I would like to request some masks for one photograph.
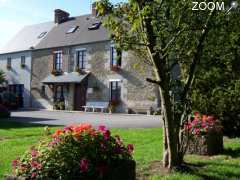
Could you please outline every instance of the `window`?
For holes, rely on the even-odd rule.
[[[7,69],[11,69],[11,57],[8,57],[7,60]]]
[[[121,89],[119,85],[121,83],[118,81],[111,81],[110,84],[110,101],[113,102],[119,102],[120,100],[121,93]]]
[[[73,33],[80,27],[78,26],[73,26],[75,27],[71,27],[66,33],[67,34]]]
[[[86,63],[87,65],[86,56],[86,50],[78,50],[76,56],[77,60],[76,58],[76,64],[77,68],[82,69],[86,69]]]
[[[54,52],[54,70],[58,71],[62,71],[62,52],[60,51],[56,52]]]
[[[55,85],[55,90],[54,97],[55,101],[64,101],[66,96],[67,96],[67,88],[65,86],[61,85],[57,85],[56,87]]]
[[[38,37],[38,39],[40,39],[44,37],[47,33],[48,32],[42,32]]]
[[[25,62],[26,64],[25,60],[25,56],[21,56],[21,67],[25,67]]]
[[[22,84],[10,84],[12,85],[8,85],[8,91],[15,94],[17,97],[17,106],[19,107],[23,107],[24,101],[24,85]]]
[[[100,25],[101,27],[101,22],[97,22],[93,23],[90,27],[87,28],[90,30],[95,30],[99,29]]]
[[[41,95],[44,96],[46,95],[46,89],[44,84],[41,88]]]
[[[117,51],[113,46],[111,46],[110,53],[110,63],[111,67],[121,67],[121,58],[122,54],[121,56],[121,51]]]

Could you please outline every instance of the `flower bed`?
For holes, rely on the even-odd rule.
[[[188,144],[187,153],[193,154],[206,155],[212,155],[219,154],[223,149],[223,140],[222,127],[219,121],[217,120],[212,116],[200,115],[199,113],[195,113],[193,117],[191,118],[189,122],[186,123],[185,128],[186,133],[188,138],[187,137]]]
[[[125,146],[119,136],[111,136],[111,132],[103,126],[99,126],[99,129],[94,129],[90,124],[79,124],[81,125],[68,126],[63,129],[59,129],[53,134],[42,141],[38,145],[33,147],[25,154],[20,158],[16,159],[12,163],[15,176],[7,176],[6,179],[20,178],[29,179],[82,179],[86,180],[97,179],[130,179],[128,180],[135,179],[135,163],[132,158],[133,146],[130,144]]]

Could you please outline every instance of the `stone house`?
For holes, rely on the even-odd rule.
[[[109,38],[107,30],[101,24],[101,20],[96,17],[96,11],[93,5],[92,14],[84,15],[77,17],[70,17],[69,13],[61,10],[55,10],[55,25],[43,40],[37,44],[32,54],[32,59],[31,94],[33,98],[32,103],[32,107],[37,108],[44,108],[51,109],[59,104],[68,110],[82,110],[84,106],[90,102],[109,102],[116,107],[116,112],[142,111],[141,110],[147,111],[151,107],[156,108],[158,102],[154,85],[147,83],[146,78],[152,76],[150,68],[146,65],[144,70],[138,71],[135,67],[139,57],[132,52],[116,52],[114,46]]]
[[[32,54],[33,50],[38,43],[45,38],[47,34],[54,25],[55,24],[51,22],[47,22],[49,23],[45,23],[34,25],[24,27],[17,35],[0,50],[0,68],[5,74],[7,82],[7,87],[8,91],[14,93],[18,96],[19,100],[19,106],[25,108],[31,107],[31,84],[32,62]]]

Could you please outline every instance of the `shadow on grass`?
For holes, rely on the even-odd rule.
[[[12,118],[4,119],[0,119],[0,129],[4,129],[21,128],[41,127],[49,126],[50,127],[56,127],[59,125],[53,125],[41,124],[41,122],[46,121],[53,121],[57,119],[48,119],[38,118],[20,117],[10,117]]]
[[[204,161],[200,161],[193,163],[186,163],[187,168],[188,166],[188,171],[182,172],[189,174],[197,176],[203,179],[225,180],[226,179],[239,179],[240,175],[240,167],[239,165],[240,159],[237,159],[237,161],[233,161],[240,157],[240,148],[233,149],[229,148],[228,149],[224,149],[223,153],[219,155],[226,155],[231,157],[224,159],[211,159]]]
[[[232,167],[236,168],[234,169],[239,169],[239,165],[230,165],[226,163],[208,162],[204,163],[201,163],[202,168],[195,169],[189,172],[189,174],[197,176],[203,179],[212,179],[217,180],[234,179],[239,179],[240,175],[240,171],[233,170]],[[211,167],[207,167],[210,165],[211,165]]]
[[[226,155],[233,157],[231,158],[236,158],[240,157],[240,148],[233,149],[231,148],[227,148],[226,150],[225,148],[223,154]]]

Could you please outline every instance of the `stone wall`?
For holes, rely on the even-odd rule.
[[[52,109],[53,103],[53,92],[51,88],[45,84],[45,95],[42,94],[42,86],[44,85],[42,82],[47,76],[51,75],[51,73],[53,69],[53,52],[55,51],[59,51],[59,50],[63,51],[63,70],[64,72],[68,72],[69,53],[69,49],[67,48],[59,48],[55,49],[49,49],[37,50],[33,52],[33,57],[32,70],[33,68],[32,75],[32,79],[31,92],[33,99],[32,103],[32,107],[37,108],[43,108]]]
[[[63,48],[63,68],[65,72],[73,72],[76,64],[76,52],[80,49],[86,49],[87,67],[86,71],[91,73],[88,79],[88,85],[87,102],[94,101],[109,101],[109,88],[110,80],[119,80],[121,88],[121,97],[122,103],[117,109],[118,112],[127,112],[129,108],[139,107],[148,109],[150,107],[156,107],[156,99],[155,88],[153,85],[146,82],[146,78],[152,76],[150,67],[144,64],[144,68],[140,70],[135,68],[137,63],[142,62],[133,52],[123,52],[122,63],[122,67],[118,72],[110,70],[110,50],[111,44],[108,40],[107,42],[103,42],[81,45],[68,48]],[[45,103],[40,104],[40,107],[44,107],[47,108],[52,105],[52,93],[48,86],[46,87],[47,93],[46,97],[42,97],[40,91],[41,93],[42,80],[50,74],[53,66],[52,61],[53,57],[52,56],[53,49],[48,50],[38,50],[33,52],[33,64],[32,87],[32,95],[36,101],[33,106],[38,106],[39,100],[45,99]],[[70,85],[69,90],[68,101],[69,109],[73,109],[74,103],[74,85]]]

